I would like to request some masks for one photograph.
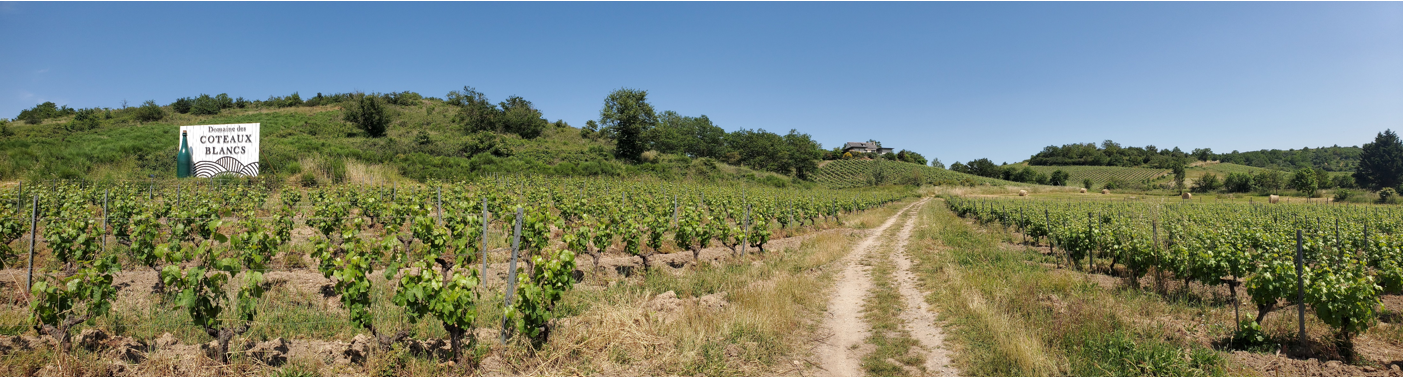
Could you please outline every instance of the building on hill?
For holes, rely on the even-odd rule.
[[[854,151],[865,153],[872,153],[885,154],[892,153],[893,149],[891,148],[882,148],[877,143],[871,142],[846,142],[843,148],[843,152],[846,153]]]

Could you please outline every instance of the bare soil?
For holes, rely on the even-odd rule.
[[[817,374],[821,376],[859,376],[863,374],[861,366],[862,355],[866,353],[862,346],[868,337],[869,327],[862,318],[863,300],[873,285],[869,272],[870,268],[859,263],[866,255],[871,248],[879,244],[879,239],[903,214],[919,203],[913,203],[894,214],[879,226],[868,233],[840,263],[844,267],[835,284],[835,289],[830,299],[827,312],[820,327],[822,337],[814,352],[821,370]]]
[[[908,241],[915,227],[918,216],[912,214],[899,232],[892,256],[896,266],[895,279],[898,284],[898,290],[905,304],[905,309],[901,311],[901,317],[912,337],[918,341],[925,353],[925,375],[936,376],[959,376],[958,371],[952,366],[951,351],[945,347],[943,329],[938,325],[934,310],[926,301],[922,290],[918,289],[919,279],[910,271],[912,263],[906,253]],[[916,212],[918,213],[923,202],[919,203]]]

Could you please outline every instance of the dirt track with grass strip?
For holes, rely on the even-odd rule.
[[[914,363],[923,368],[913,368],[909,365],[896,369],[906,374],[952,376],[957,374],[943,345],[943,334],[916,284],[916,277],[909,271],[911,264],[904,251],[913,230],[917,225],[917,214],[927,201],[923,200],[907,206],[870,231],[869,235],[854,246],[852,250],[842,261],[843,269],[835,284],[820,331],[825,336],[814,352],[820,363],[819,376],[860,376],[872,372],[870,359],[874,354],[902,344],[919,344],[919,350],[913,350]],[[890,318],[899,322],[883,321],[874,326],[874,321],[895,310],[900,315]],[[884,303],[880,296],[891,295],[898,292],[900,300]],[[888,229],[902,220],[904,215],[906,220],[898,232],[888,233]]]

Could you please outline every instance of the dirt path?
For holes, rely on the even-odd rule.
[[[821,327],[824,334],[829,334],[816,348],[815,354],[819,359],[821,369],[819,376],[859,376],[863,374],[861,364],[863,351],[861,347],[868,337],[868,326],[862,318],[863,302],[873,284],[868,272],[868,267],[859,263],[873,246],[878,245],[881,237],[904,213],[925,201],[923,200],[907,206],[893,215],[878,227],[870,231],[869,235],[857,244],[852,251],[842,261],[845,267],[835,283],[837,287],[829,302],[826,316]]]
[[[936,320],[933,310],[924,298],[924,294],[916,286],[918,279],[910,270],[913,262],[907,257],[906,248],[909,239],[915,227],[920,208],[918,206],[912,216],[908,217],[906,222],[897,235],[897,239],[892,256],[897,268],[895,276],[905,307],[900,316],[913,337],[917,340],[925,351],[925,367],[927,376],[958,376],[958,372],[953,368],[949,350],[944,347],[944,333],[936,324]]]

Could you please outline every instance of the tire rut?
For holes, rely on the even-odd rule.
[[[879,240],[898,219],[912,208],[924,203],[924,199],[904,207],[885,221],[855,246],[852,251],[842,260],[844,268],[836,283],[836,288],[830,299],[827,311],[821,329],[828,337],[821,341],[816,348],[815,355],[819,358],[820,376],[860,376],[864,373],[861,366],[863,353],[861,347],[868,337],[869,327],[862,318],[864,299],[873,286],[872,280],[867,271],[867,267],[859,263],[873,247],[880,244]]]
[[[958,371],[952,367],[951,352],[944,347],[944,335],[942,330],[936,323],[935,313],[925,299],[925,295],[917,287],[918,278],[911,271],[912,263],[906,252],[908,241],[915,227],[920,208],[918,207],[897,234],[897,241],[891,255],[896,265],[895,278],[898,284],[898,290],[905,304],[900,316],[913,338],[917,340],[925,351],[925,376],[958,376]]]

